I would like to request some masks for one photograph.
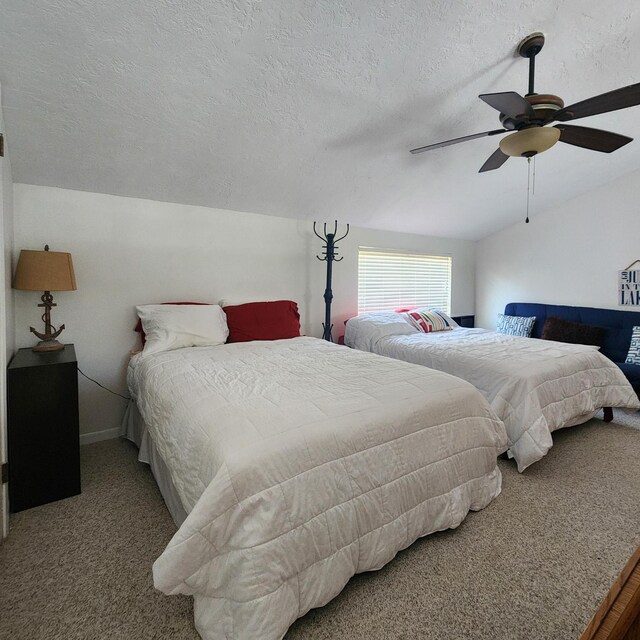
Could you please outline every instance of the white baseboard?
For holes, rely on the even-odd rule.
[[[81,446],[98,442],[111,439],[114,439],[118,437],[120,432],[120,428],[113,428],[100,431],[92,432],[88,433],[80,434],[79,439]]]

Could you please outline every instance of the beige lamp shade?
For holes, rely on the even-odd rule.
[[[13,282],[13,288],[20,290],[43,291],[71,291],[77,289],[71,254],[63,252],[26,250],[21,250]]]
[[[561,134],[560,130],[554,127],[534,127],[521,130],[502,139],[499,144],[500,149],[504,154],[517,157],[535,155],[543,152],[551,148],[559,139]]]

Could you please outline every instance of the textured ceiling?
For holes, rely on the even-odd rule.
[[[0,0],[0,76],[14,181],[294,217],[341,220],[362,226],[452,237],[478,238],[525,217],[526,161],[512,158],[501,170],[481,175],[476,171],[497,146],[497,138],[486,138],[416,156],[409,155],[408,148],[498,127],[497,113],[477,98],[478,93],[526,89],[527,63],[513,53],[520,38],[533,31],[544,31],[548,41],[537,60],[537,91],[560,94],[568,104],[640,80],[640,16],[636,0],[603,3],[597,0],[500,1],[401,0],[284,1],[210,0]],[[538,212],[640,167],[640,107],[578,121],[632,136],[637,140],[609,156],[560,144],[538,158],[532,221]]]

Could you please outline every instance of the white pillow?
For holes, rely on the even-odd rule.
[[[224,344],[229,334],[226,317],[220,306],[216,305],[144,305],[135,307],[142,324],[146,339],[143,351],[144,355],[186,347],[201,346],[212,346]]]
[[[373,351],[377,342],[382,338],[393,335],[405,335],[419,333],[417,329],[408,323],[402,314],[392,312],[373,312],[349,319],[346,325],[345,338],[345,344],[350,347],[366,351]]]

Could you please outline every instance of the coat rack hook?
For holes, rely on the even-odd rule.
[[[347,237],[347,234],[348,236],[350,228],[348,223],[346,226],[346,231],[344,235],[336,240],[334,241],[337,242],[338,242]]]

